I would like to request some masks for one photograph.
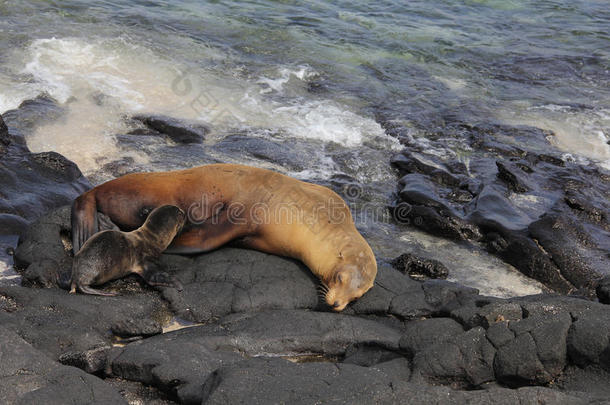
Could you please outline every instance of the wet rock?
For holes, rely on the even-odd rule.
[[[544,215],[539,219],[531,224],[528,229],[530,234],[551,258],[560,270],[563,277],[572,284],[590,292],[590,295],[594,295],[594,287],[596,282],[608,269],[608,262],[604,255],[607,246],[599,246],[586,230],[579,219],[571,217],[568,213],[556,213],[561,210],[557,206],[554,210]]]
[[[106,404],[112,403],[121,404],[127,403],[115,389],[100,379],[74,367],[64,366],[49,359],[41,352],[35,349],[16,333],[8,329],[4,325],[0,327],[0,359],[0,396],[4,404],[59,404],[73,403]]]
[[[524,233],[514,232],[497,227],[496,229],[502,233],[491,232],[487,233],[485,241],[489,251],[495,254],[518,269],[525,275],[535,279],[543,283],[550,288],[561,293],[568,293],[574,290],[574,285],[564,278],[559,268],[555,265],[551,259],[537,244]]]
[[[394,156],[391,160],[391,165],[397,169],[401,175],[412,173],[421,173],[429,176],[435,182],[442,185],[457,185],[461,182],[458,177],[450,173],[443,165],[433,161],[428,157],[410,152],[406,150],[401,153]]]
[[[41,106],[39,101],[25,102],[18,109],[7,112],[3,115],[6,122],[0,117],[0,138],[2,161],[0,168],[0,214],[11,214],[0,219],[12,228],[19,227],[19,221],[14,217],[21,217],[24,222],[32,221],[50,210],[69,203],[76,197],[90,187],[89,182],[85,179],[76,165],[64,157],[54,152],[31,153],[25,144],[24,133],[31,131],[40,118],[48,112]],[[52,102],[45,100],[43,104]],[[7,233],[7,228],[1,232]]]
[[[54,99],[46,94],[42,94],[35,98],[23,101],[16,109],[7,111],[3,115],[6,122],[9,128],[9,132],[13,133],[16,137],[21,138],[19,142],[25,144],[23,137],[34,132],[33,131],[42,125],[55,121],[63,117],[67,110]]]
[[[237,153],[265,161],[277,164],[294,171],[299,171],[307,169],[312,163],[307,159],[310,154],[302,151],[312,149],[312,145],[306,143],[296,139],[290,140],[279,140],[273,141],[260,137],[254,137],[247,134],[237,134],[235,135],[229,135],[214,145],[214,148],[224,153],[233,155]]]
[[[489,250],[528,276],[536,279],[557,292],[566,293],[575,291],[588,296],[594,296],[595,281],[610,268],[610,258],[606,253],[610,248],[607,214],[610,210],[607,197],[610,187],[603,170],[593,165],[578,164],[561,160],[559,151],[553,151],[547,139],[551,134],[541,129],[524,126],[511,126],[491,122],[472,124],[460,121],[460,117],[449,114],[441,127],[426,136],[427,147],[423,147],[417,142],[403,142],[407,148],[390,160],[399,173],[397,200],[390,206],[394,220],[406,226],[413,226],[431,234],[452,239],[486,243]],[[440,155],[437,150],[446,150],[446,143],[455,144],[454,150],[470,150],[466,157],[460,153]]]
[[[523,193],[529,191],[530,187],[527,185],[527,181],[523,172],[529,170],[520,168],[508,162],[496,161],[496,165],[498,170],[498,178],[507,184],[508,188],[514,192],[519,193]]]
[[[478,226],[486,230],[496,227],[500,227],[507,230],[516,231],[526,229],[531,220],[526,214],[509,202],[504,194],[502,189],[496,186],[484,186],[469,208],[468,219]]]
[[[448,276],[448,269],[439,261],[432,259],[424,259],[417,257],[409,253],[401,255],[393,260],[392,264],[395,268],[403,273],[408,275],[415,279],[424,279],[428,278],[435,279],[439,278],[444,279]]]
[[[173,141],[180,144],[198,143],[202,143],[205,136],[210,130],[207,126],[199,124],[190,124],[170,117],[162,116],[134,116],[133,119],[142,123],[148,128],[161,134],[165,135]],[[142,133],[141,131],[131,133],[134,135],[138,135]]]

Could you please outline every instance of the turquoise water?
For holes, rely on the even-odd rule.
[[[205,2],[183,1],[88,1],[35,1],[3,2],[0,6],[0,74],[0,110],[11,108],[27,95],[46,90],[63,79],[44,77],[45,65],[23,70],[39,50],[32,49],[32,41],[43,39],[78,39],[77,47],[103,43],[121,58],[145,52],[143,61],[183,71],[190,69],[199,76],[214,73],[228,92],[235,93],[233,86],[264,86],[264,80],[284,80],[293,73],[308,68],[308,88],[284,88],[282,94],[269,86],[266,98],[292,105],[306,100],[332,100],[367,118],[381,114],[384,118],[402,120],[419,128],[442,125],[448,118],[473,122],[493,119],[512,124],[534,124],[556,132],[555,144],[566,151],[606,163],[610,158],[607,142],[610,123],[610,9],[606,1],[386,1],[363,4],[350,2],[242,1]],[[55,56],[64,60],[82,57],[84,52],[75,55],[64,49]],[[133,81],[132,76],[117,74],[111,79]],[[30,82],[20,90],[12,88],[15,82]],[[247,122],[255,113],[251,111],[241,118]],[[59,98],[76,95],[64,91]],[[113,89],[118,97],[126,96]]]
[[[138,170],[168,170],[218,161],[232,161],[272,168],[301,178],[326,183],[345,177],[365,190],[354,204],[371,204],[379,213],[391,198],[397,180],[388,165],[391,155],[402,148],[397,140],[385,131],[389,124],[400,127],[401,133],[425,145],[428,134],[437,132],[450,123],[494,122],[531,125],[552,131],[549,141],[574,159],[610,167],[610,10],[607,1],[443,1],[311,2],[283,1],[29,1],[0,1],[0,113],[43,93],[55,98],[67,111],[60,120],[41,121],[26,137],[32,151],[55,150],[74,160],[94,183],[114,177],[107,165],[118,162]],[[430,254],[441,246],[449,261],[458,260],[456,267],[502,268],[498,261],[427,236],[397,229],[381,217],[358,221],[377,253],[390,256],[410,248]],[[162,114],[210,125],[213,131],[200,149],[171,147],[155,138],[127,144],[119,137],[135,126],[124,117],[142,113]],[[284,158],[279,161],[220,146],[236,133],[268,143]],[[450,156],[468,153],[458,141],[431,153]],[[466,279],[474,277],[464,273],[455,277]]]

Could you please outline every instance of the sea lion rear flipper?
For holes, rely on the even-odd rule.
[[[104,296],[117,296],[118,294],[119,293],[111,292],[107,292],[99,290],[94,289],[88,286],[78,286],[78,290],[85,294],[95,295]]]
[[[72,240],[74,254],[76,254],[88,239],[99,231],[97,216],[97,212],[95,196],[93,194],[85,193],[74,200],[72,207],[71,214]]]

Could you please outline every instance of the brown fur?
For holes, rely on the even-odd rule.
[[[172,282],[158,280],[159,265],[157,260],[183,226],[186,217],[183,211],[174,206],[163,206],[152,211],[142,226],[137,230],[130,232],[123,232],[115,230],[108,230],[97,233],[85,243],[75,256],[72,269],[72,273],[70,285],[72,294],[78,291],[89,294],[104,295],[116,295],[109,293],[92,289],[90,285],[100,285],[112,280],[120,278],[132,273],[140,274],[150,285],[172,285]]]
[[[83,194],[75,200],[72,213],[72,223],[75,252],[97,228],[96,211],[102,212],[123,230],[131,230],[141,225],[147,212],[161,205],[169,204],[179,207],[189,215],[189,222],[168,249],[175,253],[196,253],[209,251],[232,241],[242,246],[297,259],[306,264],[328,289],[325,297],[328,304],[340,311],[351,301],[359,297],[372,287],[377,271],[376,262],[371,248],[356,229],[349,209],[341,197],[328,188],[305,182],[268,170],[233,164],[213,164],[180,171],[130,174],[105,183]]]

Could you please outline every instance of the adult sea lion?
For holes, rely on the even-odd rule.
[[[182,228],[186,219],[186,214],[176,206],[166,205],[153,210],[140,228],[131,232],[124,232],[113,230],[106,230],[98,233],[86,241],[74,258],[70,283],[71,293],[78,291],[89,294],[112,296],[117,294],[93,289],[90,285],[99,285],[125,276],[131,273],[138,273],[149,285],[174,286],[181,289],[179,283],[171,279],[167,274],[160,271],[159,257]]]
[[[142,224],[148,213],[156,207],[168,204],[179,207],[188,213],[188,222],[169,247],[169,252],[189,254],[209,251],[231,241],[237,245],[301,260],[321,280],[326,302],[337,311],[342,311],[349,302],[360,297],[372,287],[377,271],[376,261],[371,248],[356,229],[349,209],[341,197],[328,188],[298,180],[269,170],[234,164],[212,164],[179,171],[129,174],[95,187],[75,200],[72,209],[72,225],[73,245],[76,253],[91,235],[98,231],[97,211],[102,212],[123,230],[135,229]]]

